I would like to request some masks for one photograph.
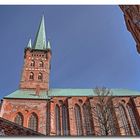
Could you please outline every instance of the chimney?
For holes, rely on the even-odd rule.
[[[35,95],[38,96],[39,96],[40,92],[40,86],[38,84],[36,87],[36,91]]]

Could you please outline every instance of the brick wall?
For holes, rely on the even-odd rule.
[[[14,122],[14,120],[17,114],[18,113],[20,112],[23,116],[24,119],[23,126],[28,128],[28,125],[29,119],[32,113],[35,113],[37,115],[38,119],[38,132],[43,133],[41,134],[46,134],[46,115],[47,101],[43,100],[28,100],[12,99],[4,99],[3,102],[2,109],[1,107],[1,112],[0,116],[4,118],[13,122]]]

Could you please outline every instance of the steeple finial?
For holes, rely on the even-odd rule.
[[[44,16],[43,14],[39,27],[38,32],[37,32],[33,47],[35,49],[42,50],[46,48],[46,38],[45,27],[45,23]]]
[[[31,40],[30,38],[27,46],[28,48],[32,48],[31,41]]]
[[[51,45],[49,40],[47,44],[47,49],[50,49],[51,51]]]

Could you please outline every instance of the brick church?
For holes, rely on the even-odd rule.
[[[91,107],[97,107],[97,103],[96,96],[93,89],[57,89],[49,87],[49,79],[51,67],[51,60],[52,54],[50,41],[46,40],[45,27],[45,20],[43,15],[36,36],[34,43],[32,43],[30,39],[27,46],[24,51],[24,62],[20,84],[19,89],[8,95],[3,98],[3,101],[1,106],[0,115],[3,118],[13,122],[21,126],[26,127],[43,134],[53,136],[79,136],[98,135],[97,130],[101,131],[101,124],[97,129],[96,124],[98,120],[95,120],[91,111]],[[111,89],[114,97],[112,101],[114,108],[114,114],[111,114],[110,117],[114,116],[118,118],[116,122],[110,121],[111,126],[111,130],[109,135],[117,136],[126,135],[130,136],[140,135],[140,92],[135,91],[126,89]],[[113,129],[116,127],[112,125],[118,126],[118,129]],[[120,114],[119,118],[116,114]],[[97,113],[101,113],[98,110]],[[101,132],[100,135],[104,135]]]

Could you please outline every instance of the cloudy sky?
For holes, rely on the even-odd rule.
[[[51,64],[50,88],[93,88],[97,86],[104,86],[110,88],[120,88],[131,89],[140,91],[140,56],[137,52],[135,46],[135,42],[130,33],[127,31],[122,12],[118,6],[101,6],[92,5],[88,6],[0,6],[0,98],[10,93],[18,88],[23,64],[24,49],[26,46],[30,37],[33,42],[43,13],[45,15],[45,19],[47,39],[51,40],[53,54]]]

